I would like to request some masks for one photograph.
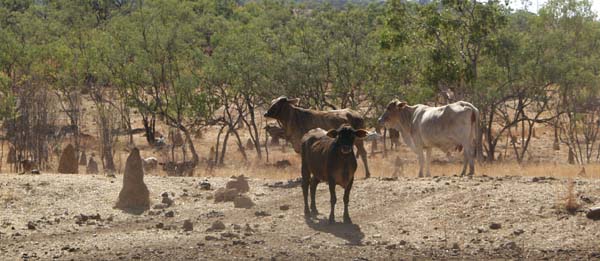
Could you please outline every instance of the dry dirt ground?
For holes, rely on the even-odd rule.
[[[0,174],[0,259],[63,260],[178,260],[191,259],[226,260],[245,259],[272,260],[388,260],[417,259],[485,259],[495,258],[536,259],[600,259],[600,221],[587,220],[585,213],[586,208],[600,203],[600,180],[576,178],[573,195],[582,206],[579,211],[569,215],[564,209],[567,179],[506,176],[500,177],[476,176],[472,179],[452,176],[424,178],[413,177],[357,179],[351,195],[350,212],[354,224],[328,224],[329,194],[326,185],[321,184],[317,192],[317,202],[320,213],[316,218],[304,218],[301,188],[281,179],[249,178],[251,190],[246,194],[257,204],[249,209],[234,208],[232,202],[214,203],[214,188],[222,188],[229,177],[171,177],[147,176],[145,180],[151,192],[153,205],[160,203],[163,192],[167,192],[174,203],[165,209],[153,209],[141,213],[128,213],[112,208],[122,183],[122,176],[41,174],[37,175]],[[335,219],[340,223],[342,216],[342,190],[338,188],[338,204]],[[188,218],[193,224],[193,231],[184,231],[182,225]],[[205,190],[198,185],[205,180],[212,185],[213,190]],[[215,221],[222,221],[224,229],[210,229]]]

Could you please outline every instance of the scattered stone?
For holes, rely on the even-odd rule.
[[[120,193],[116,204],[116,208],[123,209],[141,209],[145,210],[150,207],[149,191],[143,180],[144,173],[142,165],[142,160],[140,156],[139,149],[134,148],[127,159],[125,169],[123,180],[123,187]]]
[[[214,236],[210,235],[207,235],[205,238],[206,241],[218,240],[218,238]]]
[[[293,180],[289,180],[285,183],[280,181],[272,184],[265,184],[265,186],[272,188],[293,188],[297,187],[301,185],[302,179],[301,177],[298,178]]]
[[[205,190],[211,190],[211,184],[207,181],[202,181],[200,184],[200,189]]]
[[[233,177],[234,180],[229,181],[226,185],[226,189],[235,189],[240,193],[244,193],[248,192],[250,188],[248,183],[247,178],[242,175],[241,175],[237,177]]]
[[[452,246],[452,249],[456,250],[460,250],[460,247],[459,243],[455,242],[454,242]]]
[[[31,172],[31,174],[41,174],[40,170],[38,169],[32,169]]]
[[[30,230],[36,230],[36,226],[34,222],[30,221],[27,223],[27,228]]]
[[[170,206],[164,203],[158,203],[160,204],[155,204],[153,207],[153,209],[164,209],[169,207]]]
[[[537,177],[533,177],[532,180],[532,182],[539,182],[540,180],[541,179]]]
[[[221,233],[221,237],[226,238],[239,238],[239,235],[237,233],[226,231],[228,232],[223,232]]]
[[[271,216],[271,214],[265,211],[261,210],[262,211],[257,211],[255,212],[255,216],[260,217],[264,217]]]
[[[516,230],[512,233],[516,236],[518,236],[524,233],[525,231],[522,229],[518,229]]]
[[[187,219],[185,221],[184,219],[183,225],[182,227],[184,231],[192,231],[193,229],[193,222],[192,224],[191,220]]]
[[[225,226],[223,222],[219,220],[215,220],[217,221],[214,221],[210,228],[209,229],[209,230],[216,231],[225,229]]]
[[[216,203],[233,201],[235,197],[240,193],[237,189],[233,188],[227,189],[229,188],[219,188],[219,189],[215,191],[214,198],[214,202]]]
[[[590,197],[583,195],[580,196],[581,201],[587,204],[593,204],[593,200]],[[33,174],[33,171],[32,172]]]
[[[600,206],[596,206],[589,209],[588,213],[586,215],[587,218],[594,220],[600,220]]]
[[[169,211],[165,213],[165,217],[174,217],[175,215],[174,211],[170,210],[172,211]]]
[[[158,229],[163,229],[164,228],[164,224],[161,222],[160,222],[154,226]]]
[[[501,228],[502,227],[500,223],[496,223],[492,222],[489,227],[491,229],[496,230]]]
[[[233,201],[235,209],[236,208],[245,208],[247,209],[252,207],[255,205],[249,197],[244,195],[237,195],[239,196],[235,197]]]
[[[69,144],[63,151],[60,157],[58,169],[58,173],[67,174],[74,174],[78,173],[78,162],[76,153],[74,148],[73,145]]]
[[[283,211],[286,211],[290,209],[290,205],[286,205],[288,204],[284,205],[280,206],[280,207],[279,209]]]
[[[167,196],[168,197],[163,197],[162,199],[162,203],[167,205],[169,207],[175,202],[170,198]]]

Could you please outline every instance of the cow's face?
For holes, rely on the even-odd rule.
[[[379,119],[378,121],[380,125],[382,125],[386,127],[387,128],[392,128],[396,127],[399,123],[400,118],[400,114],[402,110],[406,109],[407,105],[407,103],[394,99],[387,105],[386,109]]]
[[[368,132],[362,129],[356,130],[348,125],[344,125],[339,128],[330,130],[327,132],[327,136],[335,139],[335,143],[339,146],[342,153],[347,154],[353,153],[353,148],[355,138],[364,138],[367,136]]]
[[[278,98],[273,100],[270,107],[264,115],[264,117],[267,117],[275,119],[280,119],[283,109],[292,105],[296,105],[300,102],[298,98],[292,99],[282,96]]]

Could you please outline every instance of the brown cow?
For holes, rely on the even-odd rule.
[[[263,116],[278,120],[285,131],[286,140],[290,141],[297,153],[301,152],[301,142],[303,135],[312,129],[318,128],[327,129],[335,129],[344,124],[348,124],[355,129],[361,129],[365,128],[364,119],[360,116],[358,112],[348,109],[325,111],[319,111],[301,108],[297,106],[299,99],[291,99],[284,96],[274,99],[268,111]],[[370,177],[367,159],[367,152],[361,139],[356,139],[354,145],[357,146],[358,153],[361,157],[365,167],[366,174],[366,178]]]
[[[344,212],[343,217],[344,223],[352,223],[348,213],[349,196],[352,186],[357,165],[356,158],[353,152],[353,144],[355,144],[355,140],[363,138],[367,135],[367,131],[361,129],[357,131],[347,124],[337,129],[333,129],[327,132],[319,128],[311,130],[303,136],[301,151],[302,164],[301,168],[302,172],[302,186],[304,201],[304,211],[307,216],[311,214],[315,215],[318,213],[315,201],[315,194],[317,186],[320,181],[328,182],[331,201],[331,209],[329,219],[330,224],[335,222],[334,213],[336,201],[335,186],[340,184],[344,189]],[[310,183],[311,206],[309,211],[308,201],[309,183]]]
[[[271,137],[271,145],[279,145],[279,139],[285,139],[285,131],[281,128],[277,126],[272,125],[268,125],[264,127],[266,131]]]

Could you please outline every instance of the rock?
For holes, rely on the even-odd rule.
[[[82,151],[80,156],[79,159],[79,165],[86,166],[87,163],[87,159],[85,151]]]
[[[89,159],[88,163],[86,167],[86,173],[89,174],[98,174],[99,172],[98,165],[92,155]]]
[[[248,192],[250,188],[248,183],[247,178],[242,175],[241,175],[237,177],[232,177],[235,179],[230,181],[226,183],[226,189],[238,189],[236,190],[240,193],[244,193]]]
[[[31,172],[31,174],[41,174],[40,170],[38,169],[32,169]]]
[[[532,182],[539,182],[540,180],[541,179],[537,177],[533,177],[532,180]]]
[[[460,250],[460,246],[459,243],[455,242],[454,242],[452,246],[452,249],[459,250]]]
[[[208,181],[204,181],[202,182],[201,182],[199,186],[200,186],[200,189],[205,190],[211,190],[211,185]]]
[[[142,165],[142,160],[140,156],[139,149],[134,148],[127,159],[123,179],[123,187],[119,194],[118,200],[116,204],[116,208],[123,209],[141,209],[145,210],[150,207],[149,191],[143,180],[144,173]]]
[[[30,220],[27,224],[27,228],[30,230],[35,230],[36,228],[35,223],[31,221]]]
[[[286,204],[286,205],[279,206],[281,207],[279,209],[283,211],[286,211],[290,209],[290,206]]]
[[[76,153],[74,148],[70,143],[63,151],[60,157],[58,169],[58,173],[67,174],[74,174],[78,173],[78,162]]]
[[[222,221],[218,220],[216,220],[216,222],[215,220],[209,229],[210,230],[221,230],[225,229],[225,226]]]
[[[163,229],[164,228],[164,224],[161,222],[160,222],[154,226],[158,229]]]
[[[257,211],[255,212],[255,216],[260,217],[264,217],[271,216],[271,214],[265,211],[264,211],[260,210],[262,211]]]
[[[182,227],[184,231],[192,231],[193,229],[193,222],[192,224],[191,220],[187,219],[185,221],[184,219],[183,225]]]
[[[170,206],[164,203],[158,203],[160,204],[156,204],[151,208],[156,209],[164,209],[169,207]]]
[[[600,206],[598,206],[590,208],[586,215],[587,218],[594,220],[600,220]]]
[[[510,242],[506,242],[500,245],[500,249],[519,250],[520,249],[518,245],[514,242],[512,241],[508,241]]]
[[[523,234],[525,231],[522,229],[518,229],[516,230],[512,233],[516,236]]]
[[[217,190],[216,189],[214,196],[214,201],[215,203],[222,202],[226,202],[233,201],[235,197],[239,194],[238,190],[234,188],[221,188]]]
[[[217,240],[218,238],[214,236],[210,235],[207,235],[205,238],[206,242],[207,241]]]
[[[168,205],[166,206],[171,206],[174,202],[171,198],[167,197],[163,197],[162,200],[161,204],[162,203]]]
[[[237,195],[239,196],[235,197],[233,201],[235,209],[236,208],[245,208],[247,209],[252,207],[255,205],[250,198],[244,195]]]
[[[226,238],[239,238],[239,235],[238,234],[233,232],[230,232],[226,231],[228,232],[223,232],[221,233],[221,237]]]
[[[580,196],[581,201],[582,201],[587,204],[593,204],[593,200],[590,197],[583,195]],[[33,174],[33,171],[32,172]]]
[[[174,211],[169,211],[165,213],[165,217],[174,217],[175,215]]]
[[[492,222],[489,227],[491,229],[496,230],[501,228],[502,227],[500,223],[496,223]]]

